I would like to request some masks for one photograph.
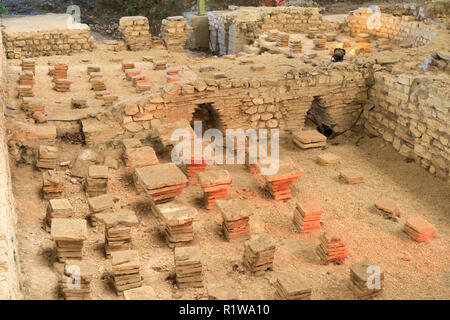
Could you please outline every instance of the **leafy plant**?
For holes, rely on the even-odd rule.
[[[6,6],[0,5],[0,17],[4,17],[8,15],[8,8]]]
[[[165,9],[165,8],[161,10],[160,13],[160,18],[161,20],[166,18],[168,16],[167,9]]]
[[[155,19],[156,18],[156,14],[157,10],[156,7],[151,7],[153,8],[149,9],[148,13],[148,17],[151,19]]]
[[[128,16],[134,16],[136,13],[136,7],[132,5],[131,5],[125,9],[125,14]]]

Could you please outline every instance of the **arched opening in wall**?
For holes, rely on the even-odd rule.
[[[205,104],[200,104],[195,108],[192,119],[191,124],[192,128],[194,128],[194,121],[200,121],[202,125],[202,136],[206,130],[214,128],[221,130],[221,125],[220,116],[216,109],[213,107],[212,103],[203,103]]]
[[[314,127],[320,132],[327,137],[332,136],[334,132],[332,128],[333,128],[333,123],[329,118],[324,108],[320,104],[320,97],[316,96],[312,102],[311,107],[307,112],[306,125]]]

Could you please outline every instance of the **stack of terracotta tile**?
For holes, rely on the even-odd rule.
[[[62,198],[64,190],[64,177],[63,173],[55,171],[47,171],[43,173],[43,189],[42,187],[43,194],[43,198],[48,200],[49,199]]]
[[[92,90],[97,91],[95,92],[102,91],[106,91],[105,78],[99,77],[94,77],[96,78],[92,78],[90,81],[92,88]],[[103,100],[103,97],[102,98]]]
[[[115,103],[114,102],[118,101],[119,99],[118,95],[112,94],[107,94],[109,95],[104,95],[102,96],[103,102],[103,106],[107,106],[105,107],[111,106]]]
[[[44,223],[46,231],[49,232],[51,228],[51,223],[53,218],[69,218],[73,216],[73,208],[70,203],[68,199],[50,199],[48,204],[46,216],[44,220]]]
[[[140,69],[134,68],[132,69],[126,69],[125,72],[126,80],[131,81],[132,81],[132,77],[137,76],[138,76],[142,75],[142,71]]]
[[[189,207],[183,205],[171,203],[166,203],[164,204],[156,205],[156,214],[162,221],[164,235],[167,243],[170,248],[181,246],[191,243],[194,238],[193,227],[193,223],[196,218],[198,213],[195,208]]]
[[[373,267],[377,267],[376,265],[367,261],[351,264],[350,273],[350,282],[349,286],[352,291],[358,298],[363,299],[369,299],[378,295],[383,292],[384,282],[384,272],[380,270],[380,274],[374,274],[375,269],[370,269]]]
[[[97,226],[102,224],[99,220],[98,222],[97,214],[104,211],[108,210],[112,210],[114,203],[112,198],[110,195],[104,194],[106,195],[102,195],[94,197],[88,198],[88,204],[90,209],[91,215],[90,213],[89,219],[92,226]]]
[[[74,109],[83,109],[89,107],[88,102],[86,98],[73,97],[71,100],[71,107]]]
[[[137,251],[133,250],[126,250],[122,251],[116,251],[111,253],[111,260],[113,280],[113,285],[116,291],[117,295],[122,295],[124,291],[135,288],[141,287],[143,279],[140,272],[140,264],[139,255]]]
[[[67,79],[56,79],[54,80],[55,86],[54,84],[54,89],[59,92],[65,92],[70,91],[70,89],[71,81]]]
[[[17,88],[18,93],[17,97],[19,98],[28,97],[34,97],[34,94],[32,90],[34,88],[30,85],[19,85]]]
[[[293,39],[289,40],[289,48],[291,53],[294,54],[301,53],[302,51],[302,44],[301,40],[297,39]]]
[[[207,210],[214,209],[216,206],[216,200],[225,200],[228,194],[228,190],[232,188],[232,180],[231,176],[227,170],[207,170],[209,171],[201,172],[197,173],[197,177],[202,188],[204,192],[204,200]]]
[[[86,181],[86,191],[89,197],[93,197],[108,193],[107,192],[108,184],[109,171],[107,166],[99,165],[91,165],[88,169],[88,175]]]
[[[297,202],[297,205],[294,214],[293,222],[299,232],[304,233],[316,232],[320,230],[321,226],[320,225],[320,219],[323,212],[318,202],[314,200],[309,200],[302,202]]]
[[[90,284],[96,271],[96,266],[92,262],[84,260],[66,260],[64,268],[64,273],[61,277],[60,282],[60,290],[65,300],[91,300],[91,289]]]
[[[272,42],[276,42],[278,38],[278,35],[279,31],[277,30],[269,30],[267,38],[267,41]]]
[[[267,166],[258,162],[257,167],[259,171],[263,176],[265,180],[266,184],[266,189],[274,200],[283,200],[292,198],[290,184],[297,180],[301,176],[305,173],[303,170],[295,168],[295,166],[291,160],[286,158],[287,159],[279,159],[279,167],[277,173],[270,175],[264,174],[263,168]]]
[[[180,70],[179,68],[171,67],[173,68],[168,68],[166,69],[167,81],[169,83],[177,82],[181,81],[180,74],[179,76]]]
[[[302,277],[295,273],[293,274],[280,274],[277,279],[276,286],[275,296],[275,300],[311,300],[311,296],[312,290],[311,285]]]
[[[239,238],[242,239],[248,239],[250,236],[250,226],[249,222],[250,218],[253,214],[253,211],[249,203],[243,200],[237,199],[233,199],[231,200],[217,200],[216,204],[221,213],[223,221],[222,224],[223,233],[226,239],[229,241]]]
[[[436,238],[436,232],[434,226],[424,219],[420,217],[415,217],[407,220],[404,226],[404,231],[413,239],[418,242],[424,242]]]
[[[33,87],[34,85],[34,73],[31,71],[22,71],[19,75],[19,85],[28,85]]]
[[[111,92],[107,90],[102,90],[104,91],[96,91],[95,94],[95,99],[98,100],[103,100],[103,97],[111,94]]]
[[[277,36],[277,46],[280,47],[287,47],[289,42],[289,34],[284,32],[279,32]]]
[[[143,167],[135,168],[136,179],[143,188],[152,201],[159,203],[173,200],[177,196],[181,194],[183,189],[187,184],[187,179],[181,170],[173,163],[168,163],[164,164],[159,164]]]
[[[87,66],[87,74],[89,75],[92,74],[90,73],[101,72],[101,67],[98,65],[94,65],[92,64]]]
[[[160,163],[153,148],[149,146],[129,147],[125,147],[124,155],[123,156],[125,164],[128,167],[134,169],[138,167],[142,167],[154,165]]]
[[[325,49],[326,44],[327,40],[326,36],[324,35],[316,35],[313,41],[316,50],[320,50]]]
[[[44,103],[40,100],[33,97],[22,97],[22,109],[25,111],[33,113],[34,112],[38,112],[45,113],[45,107]]]
[[[347,251],[345,243],[342,241],[341,237],[332,235],[332,236],[327,235],[325,232],[321,234],[320,239],[321,243],[316,247],[316,252],[319,256],[323,264],[327,264],[331,262],[335,264],[342,264],[347,257]]]
[[[147,83],[147,79],[145,75],[139,74],[140,75],[135,75],[130,78],[130,80],[132,83],[133,87],[136,87],[138,83]]]
[[[66,63],[57,63],[56,65],[55,63],[53,77],[55,79],[67,79],[68,77],[68,64]]]
[[[195,144],[201,145],[204,149],[209,143],[200,139],[189,140],[190,144],[191,150],[190,154],[186,154],[180,153],[180,159],[182,162],[181,168],[188,178],[190,185],[198,185],[199,183],[197,177],[197,173],[204,172],[208,163],[213,159],[213,154],[206,156],[200,150],[199,155],[195,153]]]
[[[56,254],[59,262],[64,262],[68,259],[76,259],[81,260],[84,241],[87,239],[87,227],[86,220],[82,219],[76,219],[54,218],[51,225],[51,236],[52,240],[55,240],[56,246]]]
[[[103,78],[104,76],[102,72],[90,72],[89,75],[89,81],[90,83],[92,79],[97,78]]]
[[[128,61],[124,61],[122,64],[122,69],[124,72],[129,69],[135,69],[135,63]]]
[[[293,132],[293,140],[294,144],[302,149],[305,149],[321,147],[326,146],[327,138],[327,137],[323,135],[319,132],[315,130],[303,130],[301,131]]]
[[[158,60],[153,62],[154,68],[154,70],[165,70],[166,68],[167,62],[164,60]]]
[[[58,148],[53,146],[40,145],[38,155],[38,160],[36,164],[36,167],[42,169],[55,169],[58,156]]]
[[[59,64],[55,64],[54,69],[52,75],[53,75],[54,89],[59,92],[65,92],[70,90],[71,81],[66,78],[68,78],[67,73],[68,75],[68,65],[64,63],[57,63]]]
[[[107,212],[96,214],[97,221],[103,223],[105,226],[105,255],[109,258],[112,252],[131,249],[131,233],[132,227],[137,226],[139,222],[134,211],[130,210],[122,210],[115,212]]]
[[[340,171],[340,175],[339,177],[344,183],[349,184],[358,184],[363,183],[364,179],[364,177],[361,172],[357,171],[359,170],[349,169],[343,169]]]
[[[30,59],[22,59],[21,64],[21,70],[24,71],[30,71],[34,73],[32,74],[35,74],[35,70],[36,62],[34,60]]]
[[[152,85],[150,83],[146,82],[142,83],[137,83],[136,86],[136,92],[139,93],[151,90],[152,89]]]
[[[199,288],[203,287],[203,279],[202,270],[201,255],[200,250],[198,246],[191,246],[187,247],[176,247],[174,251],[175,268],[176,278],[176,283],[179,288]]]
[[[400,211],[398,208],[397,204],[393,200],[389,198],[384,197],[376,201],[375,206],[376,211],[382,216],[388,219],[394,218],[396,217],[400,217]]]
[[[273,239],[269,236],[264,234],[255,237],[250,240],[245,242],[245,248],[243,258],[243,263],[252,273],[260,271],[273,270],[273,265],[274,255],[276,247]]]

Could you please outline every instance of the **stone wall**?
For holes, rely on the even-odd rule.
[[[119,22],[119,29],[124,37],[125,43],[128,49],[132,51],[138,51],[143,50],[150,49],[152,45],[152,41],[151,36],[149,30],[149,23],[148,18],[141,16],[127,16],[121,18]]]
[[[200,104],[210,103],[217,114],[218,129],[278,128],[286,132],[302,129],[305,124],[306,113],[310,109],[314,98],[318,99],[323,112],[330,118],[334,130],[341,131],[348,129],[358,116],[367,97],[366,74],[355,66],[336,66],[326,69],[317,69],[306,71],[292,70],[286,73],[285,77],[276,80],[246,79],[197,80],[191,83],[175,84],[167,84],[163,89],[121,102],[114,107],[121,110],[123,117],[122,122],[125,127],[133,122],[141,123],[155,119],[163,123],[184,119],[192,122],[194,111]]]
[[[289,7],[238,7],[233,10],[208,12],[210,28],[210,50],[221,55],[232,54],[236,54],[241,51],[245,45],[252,44],[263,32],[273,29],[285,32],[307,32],[310,27],[324,27],[322,24],[322,16],[319,8]]]
[[[390,39],[397,41],[403,41],[411,43],[415,47],[424,45],[436,39],[437,35],[437,27],[432,25],[428,25],[418,21],[415,21],[413,16],[394,16],[390,14],[381,13],[377,17],[371,9],[367,8],[360,8],[347,17],[347,22],[353,35],[355,35],[362,32],[371,34],[380,37]]]
[[[163,20],[161,28],[161,37],[166,47],[170,51],[183,51],[187,43],[188,38],[191,31],[192,31],[192,27],[188,25],[188,20],[181,16],[174,16]]]
[[[20,295],[19,290],[18,278],[19,268],[17,264],[16,253],[16,239],[15,235],[16,215],[14,208],[14,203],[11,186],[11,179],[8,160],[8,150],[6,144],[4,119],[5,97],[6,93],[5,86],[5,71],[6,62],[2,42],[0,36],[0,89],[1,93],[0,97],[1,101],[0,106],[0,195],[0,300],[11,299],[18,299]]]
[[[8,59],[19,59],[32,57],[56,55],[70,55],[77,52],[90,51],[95,47],[94,38],[90,36],[90,29],[88,25],[75,23],[71,15],[51,15],[46,19],[52,19],[52,16],[58,16],[58,21],[63,19],[59,16],[64,16],[69,22],[73,21],[67,25],[62,23],[61,28],[54,28],[46,30],[42,28],[38,30],[33,30],[33,25],[23,31],[20,27],[13,27],[21,22],[14,22],[12,27],[8,27],[7,19],[4,19],[5,28],[2,32],[6,52]],[[23,22],[26,26],[29,21],[36,20],[37,18],[32,17],[28,21],[25,17]],[[19,20],[21,18],[11,18]]]
[[[375,85],[369,89],[369,99],[371,103],[364,112],[365,126],[368,131],[382,136],[384,140],[392,144],[399,153],[408,158],[413,159],[434,174],[443,179],[450,181],[449,171],[450,167],[450,115],[449,111],[450,105],[449,83],[443,78],[432,79],[424,76],[396,75],[381,71],[375,73]]]

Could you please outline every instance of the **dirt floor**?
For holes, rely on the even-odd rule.
[[[408,162],[391,147],[378,138],[370,138],[360,132],[351,132],[328,142],[327,150],[341,157],[341,164],[333,167],[322,167],[315,162],[317,155],[326,151],[319,149],[304,151],[296,148],[291,141],[282,140],[280,154],[289,156],[306,172],[293,186],[293,199],[285,202],[275,202],[264,195],[260,177],[251,175],[243,166],[224,166],[233,176],[234,186],[228,197],[246,199],[254,205],[256,212],[250,220],[252,234],[267,232],[273,235],[277,244],[273,270],[252,276],[242,265],[243,242],[225,242],[221,230],[221,215],[217,210],[209,211],[201,209],[202,192],[200,187],[189,185],[176,200],[199,208],[199,221],[194,223],[195,243],[201,248],[206,285],[227,280],[234,282],[240,299],[273,299],[277,274],[288,272],[309,277],[312,287],[312,299],[355,299],[347,285],[349,281],[349,268],[352,263],[367,259],[380,266],[385,273],[385,288],[383,294],[375,299],[448,299],[450,295],[450,261],[447,256],[450,245],[450,184],[435,178],[417,164]],[[231,78],[242,73],[243,66],[238,66],[238,62],[218,58],[204,59],[201,53],[169,53],[165,50],[153,50],[149,52],[110,52],[101,45],[94,53],[76,54],[72,56],[42,57],[37,58],[36,84],[33,91],[37,98],[45,99],[49,120],[60,120],[65,117],[85,117],[70,109],[70,98],[79,96],[88,98],[94,112],[103,108],[90,89],[86,68],[89,63],[101,64],[106,80],[107,89],[122,99],[136,95],[135,90],[125,78],[119,63],[110,60],[118,57],[134,61],[156,88],[166,82],[165,71],[152,71],[152,63],[142,62],[142,56],[150,55],[156,59],[166,59],[171,66],[184,66],[183,79],[193,79],[201,63],[213,64]],[[54,245],[48,233],[42,228],[48,202],[41,199],[42,173],[31,166],[12,168],[13,189],[19,218],[17,232],[23,293],[26,299],[57,299],[59,264],[55,264]],[[136,194],[129,169],[121,163],[119,170],[110,169],[109,193],[115,198],[115,209],[130,208],[136,211],[140,224],[133,231],[133,247],[139,251],[144,284],[152,286],[161,299],[207,299],[206,288],[178,290],[173,285],[174,265],[173,250],[169,249],[159,231],[158,223],[152,214],[145,196]],[[321,265],[314,248],[319,244],[319,234],[298,234],[292,222],[296,201],[309,199],[319,200],[325,212],[321,219],[323,231],[342,235],[347,245],[349,257],[342,265]],[[104,229],[100,227],[88,227],[89,236],[85,244],[84,257],[95,262],[99,269],[91,285],[93,299],[123,299],[116,295],[110,284],[110,262],[103,256]],[[402,230],[405,220],[420,215],[436,227],[438,237],[427,243],[415,243]],[[51,77],[47,75],[49,61],[67,61],[69,65],[69,77],[73,82],[70,93],[60,93],[52,90]],[[59,168],[67,171],[65,194],[75,209],[76,217],[84,218],[90,215],[86,197],[79,182],[71,179],[67,168]],[[279,74],[291,68],[280,64],[299,66],[303,62],[280,55],[263,54],[252,58],[254,62],[266,64],[267,70],[260,73],[261,77],[270,78],[274,72]],[[20,61],[8,61],[8,117],[25,117],[15,96]],[[374,211],[374,202],[385,195],[396,201],[401,211],[399,222],[384,219]],[[341,168],[357,168],[364,174],[365,182],[360,185],[345,185],[337,178]],[[60,149],[58,162],[73,161],[84,146],[58,141],[57,145]],[[110,154],[120,159],[122,154],[118,148],[95,150],[102,155]],[[329,61],[329,51],[323,51],[323,61]]]
[[[295,149],[290,141],[282,141],[281,153],[290,155],[306,172],[294,185],[294,198],[286,202],[275,202],[265,197],[260,184],[261,179],[252,175],[242,166],[226,166],[234,178],[234,186],[228,198],[240,197],[253,203],[257,212],[251,219],[251,234],[270,232],[276,240],[277,246],[273,270],[254,277],[242,266],[243,242],[226,242],[221,233],[221,217],[219,212],[199,209],[199,221],[194,223],[195,244],[201,247],[205,284],[226,280],[234,281],[241,299],[272,299],[277,274],[287,272],[304,275],[312,281],[312,299],[354,299],[353,293],[347,287],[350,265],[367,257],[385,271],[385,290],[378,299],[447,299],[450,295],[450,262],[448,258],[448,248],[450,244],[450,204],[448,200],[450,185],[433,177],[415,163],[408,163],[390,147],[377,138],[371,139],[364,135],[353,133],[347,137],[341,136],[326,149],[342,158],[342,163],[334,167],[322,167],[315,162],[316,155],[325,152],[319,149],[306,151]],[[41,173],[29,166],[13,169],[13,183],[19,218],[17,230],[23,289],[26,299],[56,299],[58,276],[50,235],[42,229],[42,223],[46,210],[46,202],[40,199]],[[205,289],[176,290],[171,280],[174,270],[173,251],[168,248],[159,232],[158,221],[153,217],[145,196],[136,194],[128,169],[121,164],[118,170],[110,170],[110,186],[108,191],[116,199],[115,208],[131,208],[136,210],[140,224],[133,232],[133,247],[139,251],[144,283],[153,287],[161,299],[192,299],[205,298]],[[292,221],[296,200],[315,199],[320,202],[325,212],[322,218],[323,231],[341,234],[347,243],[349,257],[341,266],[322,265],[314,250],[319,242],[319,234],[300,234],[295,231]],[[99,268],[91,285],[94,299],[120,299],[111,288],[108,273],[110,266],[103,253],[104,231],[102,227],[90,228],[84,252],[86,258],[95,262]],[[402,230],[405,219],[419,215],[435,225],[439,237],[427,243],[415,243]],[[80,183],[72,183],[67,177],[65,195],[74,207],[77,217],[86,217],[89,213],[86,198]],[[397,202],[402,214],[398,222],[382,218],[373,209],[374,201],[383,196],[389,196]],[[358,168],[364,174],[365,182],[360,185],[345,185],[338,180],[340,168]],[[202,193],[200,187],[188,186],[178,201],[198,207]],[[60,161],[73,160],[81,147],[58,142],[61,153]]]

